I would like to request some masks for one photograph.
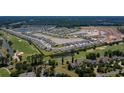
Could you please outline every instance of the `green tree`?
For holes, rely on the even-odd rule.
[[[99,58],[100,57],[100,53],[97,53],[96,56],[97,57]]]
[[[62,66],[64,63],[64,57],[62,57]]]
[[[56,61],[54,60],[49,60],[49,65],[53,67],[54,69],[56,65]]]

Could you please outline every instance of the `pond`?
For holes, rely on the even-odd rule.
[[[9,47],[9,45],[5,39],[6,38],[1,37],[0,38],[4,39],[3,40],[3,42],[2,47],[8,49],[9,51],[8,52],[12,57],[13,53],[13,49],[12,49],[10,45]]]

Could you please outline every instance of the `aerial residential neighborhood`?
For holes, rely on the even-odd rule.
[[[124,64],[124,5],[124,0],[0,0],[0,93],[43,93],[84,93],[123,93]]]
[[[22,17],[0,17],[0,18],[6,19],[0,22],[0,76],[7,77],[123,77],[124,75],[124,17],[117,17],[119,16],[111,17],[93,17],[89,19],[89,17],[72,17],[66,16],[68,17],[37,17]],[[6,21],[11,18],[14,21]]]

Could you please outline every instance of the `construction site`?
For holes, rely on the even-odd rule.
[[[32,26],[18,28],[14,29],[3,29],[6,31],[12,34],[17,36],[18,37],[25,39],[32,42],[36,44],[39,48],[44,49],[50,51],[48,50],[59,51],[69,51],[73,49],[80,48],[86,48],[84,47],[100,44],[109,43],[121,41],[123,40],[124,36],[118,29],[118,27],[114,26],[84,26],[72,28],[59,27],[51,26],[34,26],[30,25]],[[25,30],[26,28],[26,32]]]

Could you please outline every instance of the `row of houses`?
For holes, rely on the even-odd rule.
[[[44,37],[40,37],[34,36],[30,34],[23,34],[19,32],[14,31],[9,29],[4,29],[6,28],[2,29],[9,33],[14,35],[23,39],[25,39],[32,42],[36,44],[39,48],[47,50],[60,51],[69,51],[76,48],[83,48],[87,46],[94,45],[97,43],[98,43],[98,41],[96,42],[89,40],[91,39],[87,40],[85,39],[81,41],[74,42],[70,43],[72,42],[68,43],[65,43],[63,47],[52,47],[57,44],[52,41]]]
[[[18,37],[25,39],[34,43],[40,48],[43,49],[57,51],[69,51],[75,48],[82,48],[86,46],[87,46],[95,44],[89,40],[85,40],[71,43],[67,43],[63,45],[65,46],[62,47],[58,47],[60,48],[56,47],[51,47],[56,44],[47,39],[43,37],[39,37],[41,38],[34,36],[27,34],[29,35],[26,34],[22,34],[22,33],[7,29],[4,29],[5,31]]]

